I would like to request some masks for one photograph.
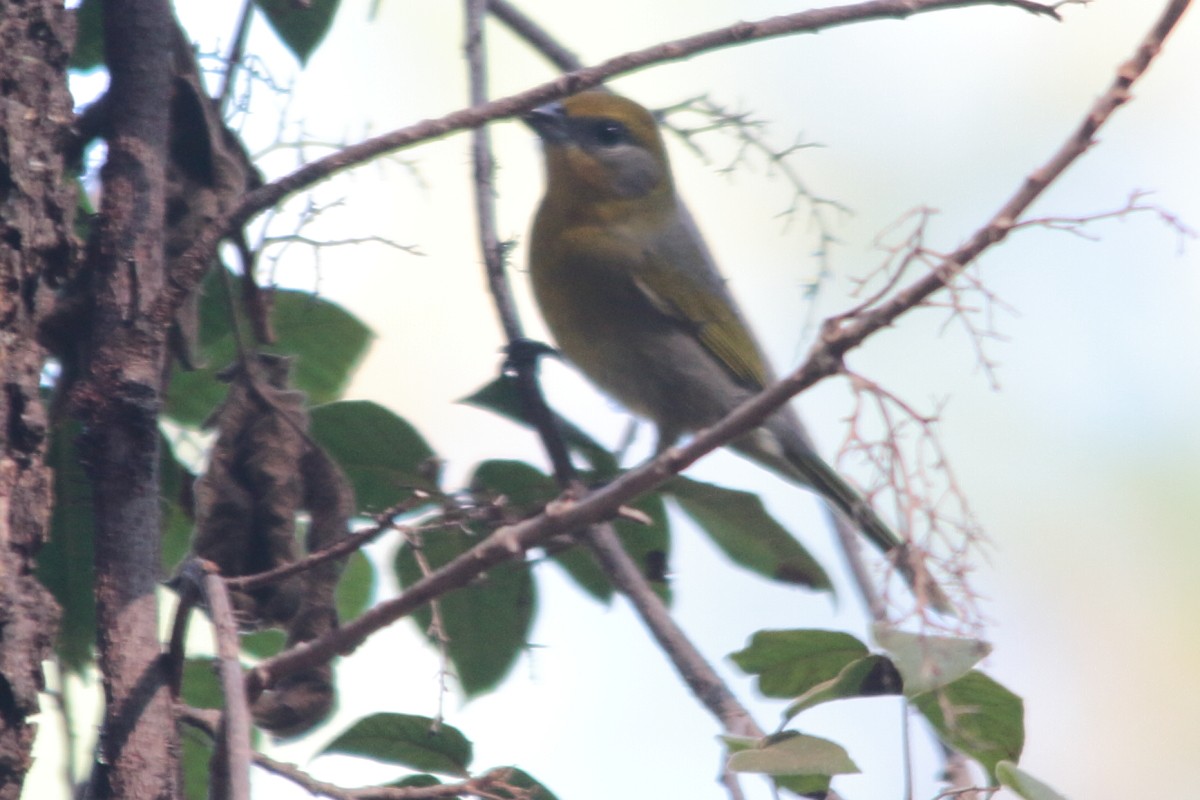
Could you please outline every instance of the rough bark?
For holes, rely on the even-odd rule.
[[[38,692],[43,688],[42,661],[50,657],[58,619],[58,606],[34,576],[34,558],[47,537],[52,499],[52,477],[45,463],[48,434],[47,412],[38,386],[46,354],[37,341],[38,326],[52,303],[50,281],[68,272],[76,251],[71,230],[75,205],[72,182],[64,183],[61,150],[72,120],[71,101],[66,85],[66,66],[73,36],[70,17],[54,0],[0,2],[0,800],[17,800],[31,761],[30,753],[36,728],[27,718],[38,711]]]
[[[107,161],[101,172],[103,190],[99,220],[89,254],[91,313],[90,349],[73,395],[74,407],[86,425],[79,447],[92,484],[94,502],[98,657],[106,698],[104,721],[92,783],[93,798],[170,798],[176,795],[177,739],[157,632],[156,588],[160,578],[158,472],[158,417],[162,402],[166,331],[150,324],[144,313],[162,289],[164,278],[164,231],[173,18],[166,0],[107,0],[103,5],[106,62],[112,79],[108,96]]]

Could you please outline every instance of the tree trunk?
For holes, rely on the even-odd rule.
[[[66,70],[73,34],[70,16],[53,0],[0,3],[0,800],[15,800],[20,796],[36,728],[27,718],[38,711],[38,692],[43,688],[42,661],[51,657],[59,610],[50,594],[34,577],[34,560],[48,533],[52,498],[52,477],[45,463],[48,434],[47,413],[39,385],[46,354],[37,339],[38,328],[52,301],[51,280],[68,273],[76,251],[72,230],[75,205],[74,183],[64,182],[61,150],[72,120],[72,106],[66,83]]]
[[[164,285],[164,210],[169,117],[173,18],[166,0],[106,0],[103,6],[106,60],[112,81],[107,100],[107,161],[101,172],[103,191],[98,225],[88,258],[92,301],[90,352],[73,396],[74,407],[86,424],[80,450],[92,484],[94,503],[98,653],[107,706],[91,790],[94,797],[167,800],[177,795],[178,744],[158,635],[156,590],[160,580],[159,423],[167,335],[145,317]]]

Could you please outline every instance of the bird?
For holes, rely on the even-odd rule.
[[[593,89],[536,108],[522,117],[542,142],[546,177],[545,191],[532,222],[527,270],[535,300],[560,353],[597,386],[636,415],[650,420],[657,428],[660,453],[686,434],[707,428],[776,380],[765,356],[733,298],[695,222],[677,192],[660,127],[653,113],[631,99]],[[733,449],[793,482],[815,491],[889,558],[914,591],[936,607],[946,602],[924,574],[920,580],[909,547],[842,476],[820,457],[796,412],[785,404],[759,427],[731,443]]]

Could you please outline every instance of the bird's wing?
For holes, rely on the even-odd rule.
[[[681,210],[678,225],[665,236],[658,237],[653,245],[645,248],[633,271],[633,280],[637,288],[657,310],[690,330],[710,353],[727,369],[737,382],[752,389],[761,389],[770,382],[770,372],[756,341],[741,316],[725,284],[686,210]]]

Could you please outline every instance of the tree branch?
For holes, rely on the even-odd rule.
[[[1020,217],[1048,186],[1095,143],[1094,135],[1115,111],[1131,99],[1130,88],[1145,72],[1154,58],[1161,50],[1166,38],[1190,3],[1190,0],[1172,0],[1130,59],[1120,66],[1110,88],[1096,101],[1072,134],[1044,165],[1028,175],[1021,186],[989,221],[956,250],[943,258],[930,273],[872,309],[860,309],[852,317],[842,314],[827,321],[818,347],[837,359],[877,331],[892,324],[901,315],[950,282],[987,249],[1003,240],[1020,221]]]
[[[348,168],[384,154],[465,129],[476,128],[494,120],[517,116],[539,105],[600,84],[608,78],[738,44],[795,34],[816,32],[854,23],[885,19],[904,19],[917,14],[947,9],[989,5],[1012,7],[1059,20],[1055,5],[1018,0],[869,0],[859,3],[799,12],[752,22],[743,22],[620,55],[590,67],[574,70],[550,81],[516,94],[431,119],[351,145],[292,172],[245,195],[238,206],[199,236],[181,260],[180,268],[172,271],[169,285],[154,305],[151,316],[163,326],[172,318],[175,310],[200,281],[220,240],[255,215],[295,193]]]
[[[249,769],[251,758],[251,717],[245,694],[245,687],[239,655],[240,651],[238,629],[226,587],[215,564],[192,558],[181,567],[178,578],[184,585],[180,595],[201,596],[212,622],[217,649],[217,669],[224,702],[215,737],[216,744],[210,763],[211,787],[215,795],[228,800],[250,800]]]
[[[490,0],[486,4],[489,12],[501,21],[528,44],[545,57],[562,72],[574,71],[584,67],[583,63],[575,54],[564,47],[534,21],[506,0]]]
[[[91,482],[94,510],[98,661],[104,684],[106,705],[91,788],[94,798],[135,797],[166,800],[176,793],[177,738],[158,637],[156,595],[160,566],[159,434],[158,429],[168,324],[150,322],[145,313],[162,294],[165,266],[166,169],[175,21],[166,0],[114,0],[103,4],[105,56],[111,77],[107,160],[101,172],[103,189],[99,220],[90,251],[91,329],[81,332],[91,351],[73,395],[75,410],[86,424],[79,448]]]

